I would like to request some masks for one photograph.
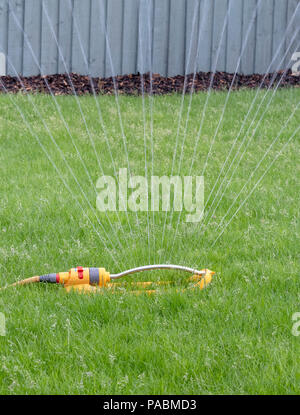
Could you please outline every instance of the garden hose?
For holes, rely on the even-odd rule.
[[[132,274],[148,270],[165,269],[184,271],[193,274],[187,281],[192,283],[192,288],[198,288],[203,289],[210,283],[214,272],[208,269],[198,270],[183,266],[167,264],[158,264],[156,265],[149,265],[130,269],[120,273],[115,274],[111,274],[103,268],[85,267],[79,266],[71,269],[67,272],[52,273],[25,279],[14,283],[5,288],[13,286],[23,285],[37,282],[62,284],[67,291],[73,290],[85,293],[101,291],[104,288],[114,290],[123,286],[125,283],[118,283],[113,281],[123,277]],[[146,288],[152,285],[170,285],[172,281],[162,281],[150,282],[136,282],[130,283],[130,287]],[[135,293],[147,292],[149,295],[157,290],[132,290]]]

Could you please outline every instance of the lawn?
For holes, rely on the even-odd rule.
[[[300,382],[299,351],[300,338],[292,335],[292,314],[300,310],[299,298],[299,158],[300,152],[299,133],[294,137],[227,227],[223,228],[299,125],[300,113],[299,108],[288,124],[280,131],[300,100],[300,88],[277,91],[260,124],[251,122],[257,109],[257,121],[267,106],[258,107],[266,91],[260,92],[230,159],[247,133],[245,144],[251,138],[240,163],[234,162],[235,170],[222,199],[219,193],[211,210],[220,202],[212,217],[208,213],[218,189],[218,184],[208,198],[257,91],[242,90],[231,94],[215,140],[214,134],[223,110],[227,92],[213,92],[210,96],[191,174],[195,176],[202,174],[206,158],[210,154],[205,172],[205,222],[186,223],[182,214],[174,241],[179,212],[168,213],[165,227],[166,212],[99,212],[96,208],[96,182],[101,175],[114,175],[115,170],[128,167],[124,141],[125,136],[130,172],[134,175],[172,175],[189,176],[198,131],[207,94],[194,95],[187,123],[189,95],[184,101],[176,155],[173,162],[182,95],[159,96],[153,99],[153,127],[151,135],[151,101],[146,97],[143,110],[142,97],[119,97],[123,136],[114,96],[97,97],[105,127],[103,131],[94,97],[82,96],[78,100],[85,118],[84,122],[74,97],[57,97],[57,103],[68,126],[69,134],[51,97],[45,96],[0,95],[0,234],[0,258],[1,286],[26,277],[67,270],[75,265],[104,267],[112,273],[128,268],[155,262],[180,264],[201,269],[207,267],[217,272],[212,283],[204,291],[178,290],[183,274],[167,271],[138,274],[127,280],[170,280],[178,282],[175,286],[152,295],[134,295],[128,290],[100,295],[67,294],[61,286],[35,284],[0,291],[0,310],[6,318],[6,336],[0,336],[0,394],[11,394],[274,394],[299,393]],[[222,225],[218,225],[244,185],[244,189]],[[256,171],[255,167],[278,134],[278,139]],[[17,109],[20,108],[33,133],[29,132]]]

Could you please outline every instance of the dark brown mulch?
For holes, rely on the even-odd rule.
[[[112,77],[106,78],[91,78],[73,73],[69,76],[66,74],[60,74],[44,76],[21,77],[22,83],[17,77],[5,76],[1,76],[0,87],[0,92],[4,92],[3,83],[8,92],[16,93],[25,91],[36,93],[36,92],[49,93],[49,86],[55,95],[73,95],[75,90],[77,95],[89,94],[93,93],[92,84],[96,94],[114,94],[114,81]],[[185,77],[181,75],[170,77],[164,77],[157,74],[152,74],[152,88],[153,94],[164,94],[183,91]],[[116,86],[120,94],[137,95],[142,93],[141,74],[126,75],[118,76],[115,79]],[[233,85],[233,89],[248,88],[256,88],[260,86],[264,76],[259,74],[249,75],[237,74]],[[230,87],[234,74],[222,72],[217,72],[214,77],[212,88],[216,90],[226,90]],[[209,88],[211,77],[211,73],[200,72],[195,75],[194,86],[194,91],[204,91]],[[300,86],[300,75],[295,76],[289,70],[284,76],[279,87]],[[266,88],[272,82],[275,87],[284,72],[282,71],[272,74],[267,74],[265,78],[262,86]],[[144,83],[144,90],[146,93],[150,92],[150,73],[143,75]],[[186,92],[190,92],[193,82],[193,74],[186,76]]]

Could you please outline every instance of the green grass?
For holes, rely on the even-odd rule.
[[[217,225],[284,123],[299,101],[300,92],[299,88],[278,91],[248,148],[214,216],[200,237],[198,224],[181,224],[172,253],[170,247],[175,231],[178,212],[174,213],[172,222],[167,221],[165,241],[161,244],[165,212],[150,213],[138,212],[139,226],[134,212],[128,212],[131,234],[125,212],[119,212],[121,227],[116,212],[107,214],[113,226],[113,232],[105,214],[96,211],[112,243],[105,237],[92,210],[96,205],[96,195],[52,101],[49,96],[31,96],[85,192],[91,206],[85,202],[79,189],[37,115],[24,95],[0,96],[0,234],[0,262],[1,286],[29,276],[67,270],[76,265],[103,266],[111,272],[160,260],[200,268],[207,267],[216,271],[212,284],[204,291],[177,292],[176,287],[151,296],[136,296],[126,291],[87,296],[66,293],[62,287],[39,285],[8,289],[0,292],[0,311],[6,316],[6,336],[0,337],[0,394],[215,394],[277,394],[298,393],[300,384],[299,355],[300,338],[292,335],[292,316],[299,308],[299,134],[294,138],[214,246],[212,245],[220,231]],[[232,92],[205,174],[205,202],[212,188],[255,94],[255,90]],[[154,174],[170,175],[181,95],[154,97],[153,106]],[[145,174],[142,101],[141,97],[119,97],[132,174]],[[75,100],[71,97],[56,97],[94,184],[102,174]],[[206,95],[202,93],[193,97],[181,169],[179,161],[188,103],[186,96],[176,158],[173,172],[182,176],[188,174]],[[200,175],[226,99],[226,93],[211,93],[192,175]],[[98,97],[112,153],[117,168],[127,166],[115,98]],[[113,174],[113,167],[93,97],[80,97],[81,102],[91,136],[105,175]],[[299,124],[300,115],[298,110],[237,202],[228,220]],[[46,150],[61,172],[74,197],[65,187],[34,137],[28,131],[10,98],[19,105]],[[183,275],[171,272],[156,272],[132,277],[139,280],[160,279],[179,280]],[[148,174],[151,172],[151,151],[149,102],[146,98],[146,120]],[[148,249],[147,218],[150,222],[150,250]],[[78,206],[76,200],[83,205],[90,222]],[[254,115],[254,110],[246,123],[248,127]],[[106,250],[94,227],[107,245]],[[118,247],[116,234],[123,248]]]

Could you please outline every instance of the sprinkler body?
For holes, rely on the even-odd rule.
[[[48,274],[40,276],[40,282],[53,283],[57,283],[62,284],[66,287],[71,286],[84,285],[88,285],[102,287],[106,287],[110,280],[110,274],[103,268],[84,268],[79,266],[76,268],[72,268],[67,272],[63,272]]]
[[[151,265],[135,268],[116,274],[111,274],[103,268],[85,267],[79,266],[71,269],[67,272],[52,273],[33,277],[14,283],[13,286],[27,284],[35,282],[62,284],[68,292],[72,290],[85,293],[92,292],[103,292],[103,287],[114,291],[118,288],[126,286],[123,283],[113,282],[121,277],[143,271],[158,269],[170,269],[183,271],[192,273],[192,276],[188,278],[187,282],[190,283],[192,289],[198,288],[202,290],[211,282],[214,272],[208,269],[198,270],[191,268],[177,265],[163,264]],[[137,294],[144,292],[151,294],[157,291],[154,289],[149,289],[152,285],[161,286],[171,285],[172,281],[161,281],[153,282],[135,282],[129,283],[130,287],[134,287],[138,289],[131,291]],[[139,288],[146,288],[146,290],[139,290]]]

